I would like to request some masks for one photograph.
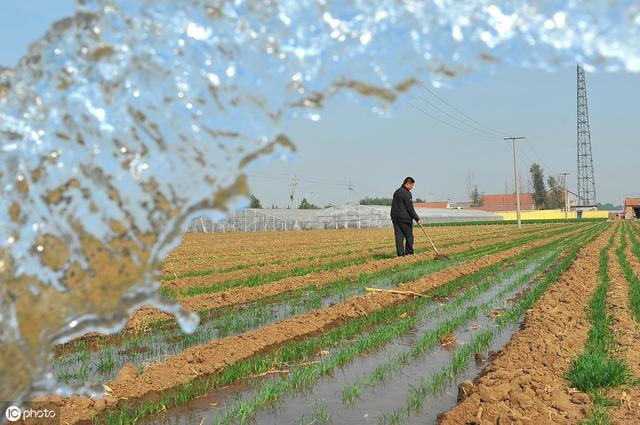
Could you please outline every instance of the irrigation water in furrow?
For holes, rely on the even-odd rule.
[[[282,320],[313,309],[327,307],[363,292],[364,287],[386,288],[395,286],[400,282],[410,280],[445,269],[468,259],[479,257],[494,248],[490,246],[467,255],[463,255],[447,261],[435,262],[430,261],[420,264],[415,264],[410,267],[380,278],[341,285],[319,292],[314,287],[295,299],[289,299],[272,304],[248,306],[240,309],[228,309],[220,311],[210,319],[204,317],[201,325],[192,336],[184,334],[175,328],[157,330],[148,335],[127,338],[119,345],[109,345],[98,351],[83,350],[57,358],[53,365],[53,371],[60,381],[70,383],[82,383],[98,378],[103,382],[113,379],[121,368],[130,363],[141,369],[147,364],[163,360],[188,348],[215,339],[237,334]]]
[[[304,417],[311,417],[317,399],[322,400],[330,412],[334,423],[347,424],[379,423],[394,410],[403,408],[408,396],[408,390],[419,383],[420,377],[435,374],[449,363],[457,345],[466,343],[475,335],[483,330],[494,326],[494,319],[487,314],[487,309],[481,309],[476,317],[466,322],[453,332],[453,345],[438,345],[419,357],[411,360],[397,372],[388,377],[384,381],[370,389],[363,382],[372,371],[395,354],[412,349],[421,335],[436,329],[443,323],[468,308],[474,306],[479,307],[495,299],[503,289],[516,281],[519,277],[530,273],[539,263],[535,263],[511,277],[503,280],[473,300],[463,304],[453,311],[445,314],[437,314],[428,320],[422,322],[405,336],[395,341],[383,350],[366,357],[361,357],[348,367],[336,372],[332,379],[321,381],[310,393],[287,399],[281,408],[264,410],[257,416],[257,422],[266,424],[289,423],[297,423]],[[422,409],[424,415],[412,422],[423,424],[433,422],[437,413],[455,404],[457,383],[465,377],[461,377],[451,384],[443,395],[427,399]],[[491,347],[487,351],[499,348],[505,344],[516,330],[518,326],[510,326],[502,331],[494,340]],[[350,407],[342,398],[343,389],[358,382],[360,394]],[[497,298],[496,307],[506,307],[506,300],[512,298],[523,286],[518,286]],[[468,368],[464,375],[474,376],[486,365],[482,363]],[[489,357],[485,351],[484,358]]]
[[[358,354],[357,352],[363,353],[376,351],[370,349],[366,349],[369,345],[366,341],[368,338],[366,334],[360,336],[353,342],[348,342],[336,346],[332,349],[339,354],[333,353],[326,358],[320,360],[320,364],[302,367],[302,368],[291,365],[295,367],[288,376],[284,375],[282,379],[277,381],[277,382],[282,384],[279,390],[273,385],[274,381],[273,378],[254,382],[258,384],[256,390],[238,395],[235,397],[248,402],[227,406],[229,408],[224,410],[229,413],[225,416],[221,411],[214,411],[219,414],[216,419],[222,418],[226,420],[222,423],[234,422],[238,418],[242,417],[246,419],[251,418],[255,412],[256,406],[262,406],[265,401],[264,396],[271,397],[275,396],[275,399],[281,400],[276,394],[271,392],[284,390],[286,392],[281,394],[285,396],[290,392],[299,384],[306,381],[304,377],[311,378],[311,383],[313,383],[320,378],[324,374],[323,370],[327,370],[325,366],[332,364],[341,364],[345,367],[353,360],[358,358],[348,354],[349,352]],[[555,279],[555,275],[553,273],[550,275],[545,277],[546,284],[537,284],[532,288],[535,288],[528,300],[526,304],[519,303],[510,310],[506,310],[504,317],[496,319],[499,323],[503,318],[507,318],[507,320],[502,322],[501,329],[503,332],[507,332],[507,336],[503,339],[500,332],[496,332],[494,329],[490,329],[489,332],[484,331],[480,336],[490,334],[490,339],[486,339],[484,344],[481,341],[480,346],[485,347],[477,350],[477,351],[482,352],[490,348],[495,344],[498,346],[502,345],[513,331],[513,329],[509,329],[509,323],[516,323],[523,313],[524,308],[529,308],[532,304],[545,290],[551,282]],[[478,345],[471,344],[460,347],[462,348],[455,354],[463,354],[463,360],[466,360],[462,365],[463,367],[456,370],[455,375],[463,378],[466,367],[467,358],[474,353],[464,349],[466,348],[479,346]],[[595,228],[590,231],[583,233],[577,238],[572,239],[573,243],[581,240],[584,244],[588,239],[592,239],[601,229]],[[257,396],[263,401],[257,401],[257,405],[251,403],[252,397],[261,391],[262,389],[262,394]],[[567,260],[563,260],[563,267],[567,267],[575,257],[575,253],[572,257],[567,257]],[[208,400],[216,399],[218,393],[209,393],[209,397],[203,397],[202,400]],[[230,403],[230,399],[217,399],[216,403],[219,405],[226,403]],[[192,420],[196,414],[202,417],[202,414],[197,412],[189,411],[188,415]],[[515,286],[510,289],[506,289],[500,294],[507,297],[510,290],[515,290],[516,286]],[[318,409],[322,414],[317,416],[317,418],[321,418],[326,412],[326,408],[323,406],[319,406],[323,409]],[[181,419],[174,417],[171,421],[171,423],[180,423]],[[552,251],[560,252],[561,248],[556,246],[557,249],[552,249]],[[348,355],[339,360],[340,354],[346,354]],[[369,332],[377,333],[377,329],[374,329]],[[400,334],[405,333],[408,329],[401,331]],[[398,328],[394,324],[393,327],[397,329],[402,329],[402,327]],[[557,271],[560,273],[562,269],[558,267]],[[469,293],[473,293],[473,289],[469,289]],[[387,328],[392,325],[385,325],[383,327]],[[531,294],[527,294],[523,299],[528,297]],[[500,295],[498,299],[504,299]],[[408,319],[401,319],[406,322]],[[536,272],[541,272],[542,268]],[[361,351],[365,347],[365,352]],[[330,370],[334,370],[333,365]],[[185,423],[190,423],[187,419]],[[481,328],[477,331],[482,332]],[[354,347],[356,351],[351,350]],[[574,248],[577,246],[572,244]],[[464,298],[464,294],[460,296]],[[311,372],[307,374],[305,371]],[[446,375],[448,371],[444,371]],[[319,408],[317,404],[315,408]],[[567,249],[567,246],[562,247]],[[320,359],[316,357],[315,360]],[[439,373],[442,375],[443,371]],[[530,260],[534,260],[532,257]],[[391,340],[385,340],[388,342]],[[197,403],[200,405],[203,403]],[[385,345],[380,345],[381,347]]]
[[[261,411],[256,418],[258,423],[298,423],[302,416],[309,416],[311,411],[317,406],[317,400],[322,400],[331,412],[334,423],[348,424],[377,423],[376,415],[382,406],[396,408],[404,402],[408,383],[412,376],[421,376],[427,372],[422,360],[415,361],[406,366],[396,383],[395,379],[388,380],[389,384],[396,384],[400,390],[384,388],[385,397],[383,401],[376,397],[376,393],[363,395],[362,399],[355,401],[356,406],[349,408],[343,404],[341,396],[342,388],[348,383],[361,378],[363,374],[374,369],[379,364],[385,362],[392,353],[412,347],[417,337],[424,333],[437,328],[444,322],[473,306],[481,306],[496,300],[497,305],[514,296],[527,282],[511,287],[518,279],[531,273],[543,259],[539,256],[534,263],[521,262],[516,273],[491,285],[486,291],[448,311],[445,307],[455,299],[448,300],[444,305],[439,302],[432,302],[426,305],[420,314],[425,317],[409,333],[389,344],[386,348],[366,357],[360,357],[347,367],[334,373],[333,379],[322,380],[309,393],[288,398],[280,408]],[[233,404],[240,400],[250,400],[254,394],[249,385],[232,394],[227,391],[217,392],[204,398],[210,403],[199,402],[191,405],[191,410],[181,409],[172,411],[167,418],[157,418],[143,422],[150,424],[190,424],[205,418],[205,423],[214,419],[222,410],[211,409],[211,405],[220,406]],[[466,341],[476,332],[492,325],[493,319],[481,312],[472,320],[477,326],[470,326],[470,321],[454,334],[459,341]],[[429,353],[429,367],[435,372],[448,363],[451,353],[445,349],[438,347]],[[494,343],[500,346],[506,342],[516,327],[510,328],[499,334]],[[553,255],[546,253],[544,261]],[[455,394],[449,405],[455,403]],[[277,379],[275,376],[264,379]]]
[[[140,368],[149,362],[161,361],[170,356],[178,353],[189,347],[215,339],[237,334],[286,319],[313,309],[327,307],[343,301],[351,296],[364,293],[363,287],[387,288],[394,286],[400,281],[408,280],[405,271],[401,270],[386,277],[354,285],[340,285],[320,295],[315,287],[294,300],[287,300],[272,304],[253,306],[249,305],[244,308],[230,309],[212,319],[203,318],[202,323],[193,334],[189,335],[183,333],[173,326],[167,330],[153,332],[147,335],[130,337],[121,344],[109,346],[98,351],[83,350],[59,357],[54,361],[53,372],[61,381],[69,383],[81,383],[96,376],[104,382],[113,379],[121,368],[129,362]],[[430,261],[413,268],[410,277],[417,277],[442,270],[461,262],[461,258],[442,262],[434,262]]]
[[[338,285],[319,294],[314,287],[296,299],[265,305],[250,306],[240,309],[229,309],[211,319],[203,318],[203,322],[194,334],[186,335],[177,329],[159,330],[148,335],[134,337],[127,339],[120,345],[110,345],[98,351],[81,350],[58,358],[54,361],[53,371],[60,381],[68,383],[83,383],[96,377],[104,382],[113,379],[121,368],[128,363],[133,363],[137,368],[142,368],[149,363],[163,360],[182,351],[186,348],[215,339],[237,334],[282,320],[313,309],[330,306],[354,295],[362,294],[365,286],[380,288],[392,287],[403,281],[414,279],[450,267],[463,261],[468,256],[463,256],[446,261],[436,262],[430,261],[412,266],[409,270],[401,270],[387,276],[353,284]],[[470,257],[479,257],[491,246],[473,253]]]

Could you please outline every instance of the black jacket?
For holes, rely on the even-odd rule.
[[[416,212],[413,205],[411,192],[406,187],[402,186],[394,192],[391,208],[391,220],[399,222],[412,223],[412,219],[418,221],[419,217]]]

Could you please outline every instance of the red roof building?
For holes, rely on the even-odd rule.
[[[624,204],[624,211],[628,219],[633,217],[640,218],[640,198],[626,198]]]
[[[414,203],[414,207],[417,208],[436,208],[447,209],[451,208],[450,203],[446,201],[443,201],[439,202],[426,202]]]
[[[514,194],[494,194],[490,195],[482,195],[483,206],[477,207],[472,207],[475,209],[491,212],[498,212],[513,211],[517,210],[516,195]],[[526,211],[531,210],[535,210],[535,201],[534,194],[530,193],[521,193],[520,198],[521,210]]]

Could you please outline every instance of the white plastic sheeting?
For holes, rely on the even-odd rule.
[[[352,204],[346,204],[323,209],[312,210],[290,209],[242,209],[229,215],[227,219],[219,221],[215,221],[203,216],[193,221],[187,230],[193,232],[262,231],[278,231],[324,229],[368,228],[391,227],[390,206],[372,206]],[[422,208],[415,208],[422,221],[428,223],[433,222],[476,221],[500,220],[501,216],[483,211],[469,210]]]

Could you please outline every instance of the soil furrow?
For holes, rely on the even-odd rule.
[[[624,274],[614,250],[620,246],[620,238],[615,238],[617,239],[613,249],[609,252],[608,259],[610,278],[610,289],[607,299],[608,308],[613,317],[612,330],[616,336],[619,347],[619,354],[631,368],[636,376],[640,377],[640,335],[637,322],[632,315],[629,309],[629,284]],[[628,259],[632,254],[627,246],[626,254]],[[625,237],[621,232],[620,237]]]
[[[215,373],[228,365],[274,348],[286,342],[319,334],[350,319],[365,315],[403,301],[406,297],[390,293],[371,293],[364,296],[352,297],[334,306],[306,313],[256,330],[193,347],[160,363],[151,365],[139,375],[134,368],[124,368],[116,380],[108,384],[112,392],[102,400],[93,400],[86,397],[73,397],[58,400],[63,421],[75,424],[92,417],[93,411],[100,413],[106,408],[115,406],[119,403],[126,403],[130,404],[163,391],[171,390],[181,384]],[[493,255],[458,265],[399,286],[403,290],[424,293],[472,272],[499,262],[518,254],[528,247],[519,246]],[[548,243],[550,239],[536,241],[531,245]],[[554,238],[567,236],[559,235]]]
[[[636,378],[640,378],[640,331],[638,323],[632,315],[629,309],[629,283],[626,278],[617,257],[610,253],[609,262],[611,289],[608,298],[608,306],[613,318],[613,331],[616,335],[619,346],[619,353],[631,370]],[[615,424],[640,424],[640,389],[631,387],[610,391],[609,397],[620,402],[619,406],[608,410],[610,418]],[[630,263],[635,257],[628,243],[624,254]],[[638,276],[637,269],[633,272]]]
[[[298,261],[289,261],[274,265],[262,264],[256,264],[255,267],[250,267],[222,273],[213,273],[209,275],[196,277],[176,279],[167,281],[163,281],[163,287],[172,290],[181,290],[187,288],[213,284],[234,279],[247,278],[247,277],[287,271],[296,268],[324,266],[339,261],[343,261],[363,259],[375,260],[376,256],[393,253],[392,243],[388,242],[386,245],[378,246],[368,246],[358,250],[344,251],[333,251],[333,255],[320,258],[304,258]],[[470,241],[468,236],[456,237],[450,238],[443,238],[437,242],[439,245],[464,241]],[[472,240],[482,240],[487,235],[480,235]]]
[[[600,250],[606,245],[612,229],[610,228],[581,250],[574,264],[556,281],[527,314],[522,327],[475,381],[462,384],[459,390],[459,404],[449,411],[440,415],[439,424],[496,424],[500,423],[557,424],[577,424],[589,410],[590,400],[588,395],[569,388],[564,376],[571,366],[571,362],[586,343],[590,324],[585,314],[585,309],[594,292],[598,282],[597,270]]]
[[[360,245],[346,249],[342,246],[333,247],[325,250],[320,250],[310,257],[306,254],[302,256],[294,250],[289,250],[290,256],[281,254],[275,258],[279,263],[271,264],[263,259],[259,261],[251,262],[256,259],[249,254],[243,253],[241,260],[235,259],[235,264],[242,263],[243,267],[238,270],[207,273],[214,264],[216,269],[223,269],[227,266],[221,265],[219,258],[209,258],[206,267],[194,267],[190,258],[189,272],[199,271],[207,275],[165,280],[162,286],[172,290],[205,285],[210,285],[217,282],[267,273],[289,270],[294,265],[300,267],[328,264],[335,261],[363,257],[373,257],[384,254],[393,254],[393,240],[386,237],[386,242],[382,243],[378,240],[373,243]],[[495,229],[484,230],[486,231],[471,234],[467,231],[433,236],[434,243],[439,246],[474,240],[481,241],[489,238],[506,237],[513,233],[506,230],[498,233]],[[543,231],[547,228],[540,227],[519,233],[523,235]],[[426,241],[420,240],[416,242],[416,246],[429,247]]]
[[[372,236],[368,230],[357,230],[341,231],[330,240],[320,231],[292,232],[274,239],[269,233],[265,235],[253,234],[257,240],[237,239],[225,234],[223,239],[218,235],[185,234],[183,243],[168,255],[163,267],[164,275],[178,274],[201,269],[206,270],[211,268],[210,264],[215,263],[218,268],[226,268],[246,263],[246,258],[251,257],[256,263],[285,260],[331,252],[346,248],[358,249],[364,246],[370,246],[382,242],[388,242],[391,250],[393,246],[393,237],[388,229],[378,229]],[[462,226],[458,229],[433,227],[428,230],[435,241],[441,243],[440,238],[445,238],[452,234],[461,238],[471,235],[479,235],[509,233],[509,227],[502,225],[494,226]],[[565,227],[572,224],[535,225],[536,230]],[[297,240],[298,236],[308,238],[302,244]],[[238,257],[237,252],[239,248],[245,255]],[[261,244],[260,237],[267,239]],[[323,240],[331,243],[322,244]]]
[[[220,292],[193,296],[179,301],[184,309],[192,311],[200,311],[240,304],[246,304],[262,298],[313,285],[321,288],[325,283],[351,276],[380,271],[401,264],[407,264],[432,258],[434,253],[428,252],[410,257],[386,259],[346,267],[341,269],[312,273],[302,276],[294,276],[282,279],[278,281],[254,287],[239,287]],[[150,323],[154,321],[171,319],[172,316],[150,307],[144,307],[133,314],[123,332],[136,332],[143,331]],[[446,254],[453,254],[471,249],[476,249],[515,239],[519,236],[515,234],[505,240],[495,239],[479,243],[473,242],[448,250]],[[573,233],[582,230],[579,228],[569,233],[553,237],[556,238],[566,237]]]

